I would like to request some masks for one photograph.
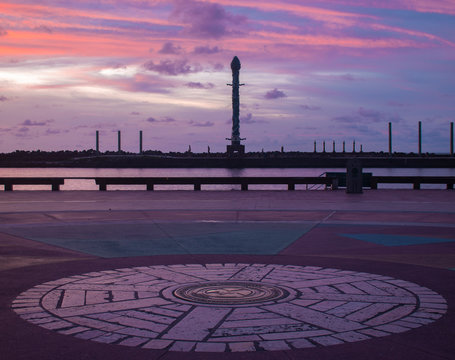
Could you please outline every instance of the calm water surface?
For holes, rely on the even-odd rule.
[[[319,176],[327,172],[346,172],[345,168],[254,168],[238,169],[216,168],[126,168],[119,169],[114,168],[0,168],[0,177],[94,177],[98,176],[111,177],[175,177],[184,176],[188,177],[207,176],[233,177],[242,176]],[[371,169],[365,168],[363,172],[370,172],[374,175],[397,176],[404,175],[413,176],[455,176],[455,168],[377,168]],[[98,187],[92,179],[67,179],[60,190],[98,190]],[[203,185],[202,190],[225,190],[240,189],[240,185]],[[155,186],[156,190],[193,190],[192,185]],[[249,189],[270,190],[287,189],[287,185],[251,185]],[[145,190],[145,185],[109,186],[108,190]],[[40,190],[49,189],[50,186],[43,185],[23,186],[15,185],[14,190]],[[412,188],[412,184],[380,184],[379,188]],[[422,188],[444,188],[446,185],[429,185],[422,185]],[[306,189],[306,185],[297,185],[295,189]],[[324,189],[321,187],[310,187],[314,189]]]

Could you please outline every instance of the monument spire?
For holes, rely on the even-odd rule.
[[[239,72],[241,68],[241,64],[237,56],[234,57],[231,63],[232,77],[232,84],[226,84],[232,87],[232,108],[233,112],[232,119],[232,131],[231,138],[226,139],[231,141],[231,145],[227,145],[227,152],[229,156],[236,154],[244,154],[244,145],[241,144],[241,140],[245,140],[240,137],[240,125],[239,114],[240,102],[239,87],[245,84],[240,84],[239,79]]]

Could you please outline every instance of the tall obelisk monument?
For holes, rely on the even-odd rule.
[[[241,140],[240,133],[240,129],[239,110],[240,104],[239,87],[243,85],[239,83],[239,72],[241,68],[241,63],[236,55],[231,62],[232,78],[233,76],[232,84],[226,84],[232,87],[232,108],[233,112],[232,119],[232,131],[231,138],[226,139],[231,141],[231,145],[227,145],[227,152],[229,156],[236,154],[242,155],[245,151],[245,146],[241,144]]]

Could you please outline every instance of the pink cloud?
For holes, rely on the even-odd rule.
[[[218,53],[221,51],[218,47],[218,46],[211,47],[207,46],[197,46],[196,48],[195,46],[193,53],[196,54],[200,54],[209,55]]]
[[[283,98],[288,96],[284,93],[285,92],[278,90],[276,87],[275,89],[268,91],[264,96],[264,98],[269,100],[274,99]]]
[[[238,32],[239,27],[247,22],[247,17],[240,15],[234,15],[228,12],[219,4],[215,2],[213,3],[191,0],[175,0],[174,5],[173,16],[183,22],[185,26],[185,31],[189,34],[199,37],[220,38]]]
[[[180,46],[176,46],[171,42],[166,42],[163,46],[159,52],[160,54],[175,55],[182,53],[182,49]]]
[[[212,83],[209,83],[203,84],[200,82],[189,82],[184,85],[186,86],[193,89],[211,89],[215,87],[216,86]]]
[[[172,76],[183,75],[202,71],[202,68],[198,65],[193,66],[188,64],[188,60],[184,59],[180,60],[172,60],[166,59],[168,60],[162,60],[158,63],[155,64],[152,60],[145,63],[144,68],[150,71],[153,71],[163,75],[168,75]]]

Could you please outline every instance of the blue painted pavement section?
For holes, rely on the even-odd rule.
[[[342,236],[350,238],[390,247],[395,246],[419,245],[440,243],[453,242],[455,241],[455,239],[439,238],[416,236],[401,235],[385,234],[339,234]]]
[[[10,228],[5,232],[22,237],[105,258],[139,256],[185,254],[254,254],[263,255],[276,254],[310,230],[311,225],[294,223],[219,223],[215,222],[181,223],[130,223],[69,225],[59,226],[31,226]]]

